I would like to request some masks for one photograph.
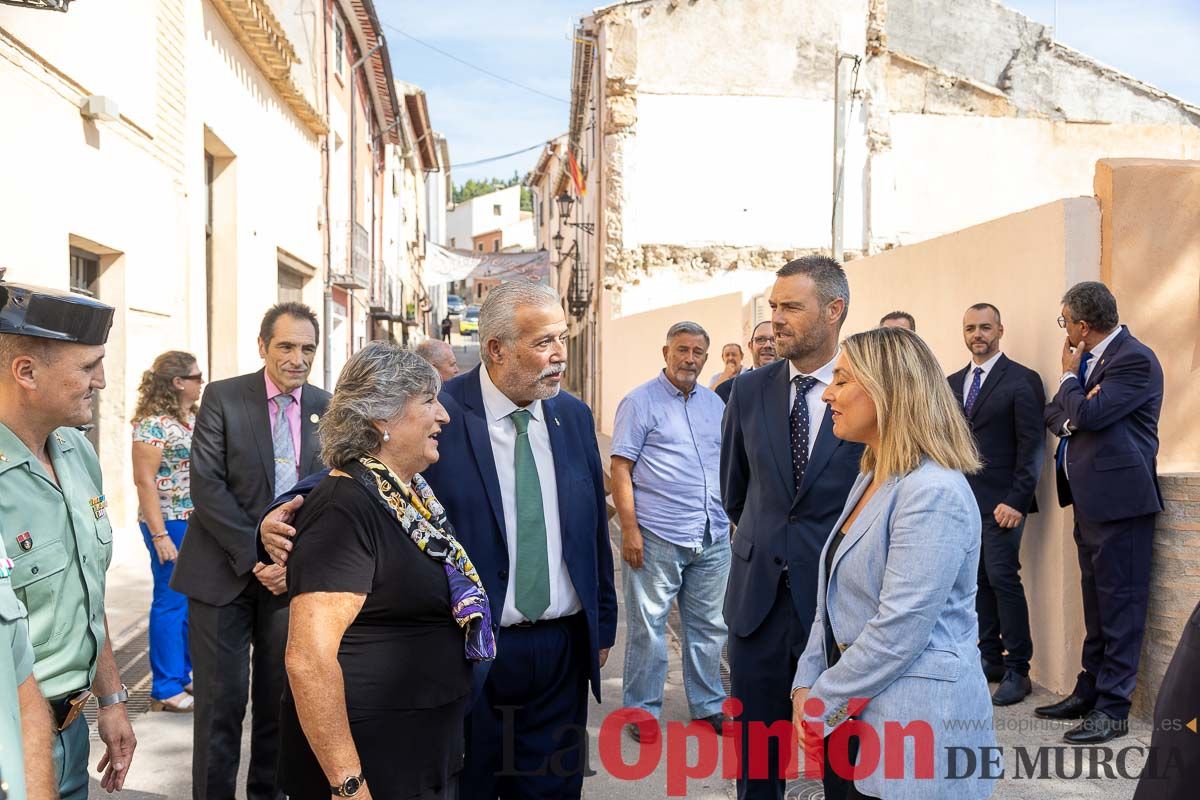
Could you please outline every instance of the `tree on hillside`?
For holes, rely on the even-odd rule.
[[[507,180],[492,178],[478,181],[469,178],[465,183],[455,186],[453,192],[453,202],[457,204],[505,188],[521,184],[518,172],[514,171],[513,176]],[[528,187],[521,186],[520,197],[520,210],[525,211],[532,211],[532,195]]]

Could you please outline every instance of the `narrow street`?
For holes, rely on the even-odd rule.
[[[151,589],[146,550],[137,529],[116,531],[113,563],[108,575],[108,612],[118,664],[131,693],[130,710],[139,746],[122,798],[133,800],[186,800],[191,792],[192,715],[148,713],[150,679],[147,655],[146,620]],[[615,778],[603,763],[599,751],[601,726],[606,718],[621,707],[621,678],[625,647],[625,612],[620,608],[616,643],[604,672],[603,702],[589,711],[590,768],[596,772],[585,781],[584,797],[596,800],[651,800],[668,796],[669,737],[665,739],[654,771],[637,781]],[[997,742],[1005,749],[1007,775],[1017,769],[1014,747],[1024,747],[1033,758],[1037,747],[1060,748],[1063,765],[1056,768],[1057,750],[1048,750],[1049,770],[1064,769],[1068,775],[1078,768],[1087,777],[1096,754],[1085,749],[1063,746],[1060,736],[1070,725],[1033,719],[1031,709],[1054,699],[1045,689],[1037,686],[1033,695],[1019,705],[996,711]],[[994,797],[1000,800],[1130,800],[1136,782],[1119,778],[1086,780],[1030,780],[1027,769],[1022,780],[1009,779],[999,783]],[[677,616],[673,611],[668,638],[669,665],[663,711],[664,722],[689,720],[680,659],[681,642]],[[719,765],[713,776],[686,780],[687,797],[702,800],[732,800],[736,795],[733,782],[720,777]],[[800,779],[789,786],[788,797],[797,800],[817,800],[824,795],[818,783]],[[1150,733],[1147,724],[1131,719],[1131,735],[1116,746],[1149,747]],[[623,606],[618,528],[614,522],[611,529],[619,603]],[[638,763],[637,745],[621,734],[621,756],[626,765]],[[476,363],[478,348],[469,343],[461,346],[454,340],[461,365]],[[91,765],[93,769],[104,751],[93,727]],[[697,741],[688,739],[686,765],[696,765],[699,757]],[[238,792],[244,785],[249,739],[244,739]],[[100,789],[93,770],[89,798],[111,798]],[[1142,758],[1130,758],[1129,771],[1141,769]],[[88,718],[94,720],[94,704]]]

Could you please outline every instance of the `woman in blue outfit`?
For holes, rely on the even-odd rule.
[[[152,688],[152,710],[186,713],[193,709],[188,638],[187,598],[168,586],[192,509],[189,484],[191,438],[203,380],[194,356],[183,351],[169,351],[159,356],[141,380],[133,423],[132,463],[139,504],[140,528],[149,551],[154,584],[149,629]]]
[[[981,517],[963,473],[979,470],[980,462],[970,431],[933,354],[919,336],[900,328],[879,328],[846,339],[825,394],[837,438],[866,444],[859,476],[819,561],[817,612],[793,682],[793,717],[810,757],[824,755],[826,797],[896,800],[974,800],[991,796],[998,765],[989,766],[995,744],[990,696],[978,657],[975,603]]]

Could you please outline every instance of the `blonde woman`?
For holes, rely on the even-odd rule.
[[[153,680],[151,692],[153,710],[188,713],[192,711],[187,598],[168,586],[192,509],[189,472],[192,434],[203,378],[193,355],[180,351],[169,351],[160,355],[143,375],[133,422],[132,464],[139,505],[140,528],[149,551],[154,584],[149,623],[150,658]]]
[[[866,445],[860,475],[824,549],[819,574],[816,616],[793,682],[793,718],[811,759],[823,739],[827,767],[827,797],[970,800],[991,796],[994,781],[980,773],[991,754],[980,749],[995,746],[990,695],[978,660],[975,598],[980,541],[979,513],[964,474],[979,470],[979,458],[966,422],[931,351],[918,336],[902,328],[879,328],[846,338],[824,399],[829,405],[836,437]],[[911,725],[903,752],[887,752],[899,727]],[[838,735],[837,729],[852,719],[859,720]],[[857,760],[858,771],[848,775],[847,766]]]

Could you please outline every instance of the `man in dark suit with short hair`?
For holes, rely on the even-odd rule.
[[[999,310],[989,303],[977,303],[966,310],[963,321],[963,338],[972,358],[968,365],[948,378],[951,389],[962,404],[984,465],[981,471],[967,477],[982,515],[982,539],[976,607],[979,619],[979,647],[984,671],[990,681],[1000,681],[991,701],[1000,707],[1022,701],[1032,690],[1029,673],[1032,650],[1028,608],[1020,576],[1020,545],[1027,514],[1037,512],[1035,492],[1041,469],[1045,436],[1042,415],[1046,399],[1040,377],[1032,370],[1008,358],[999,348],[1004,331]]]
[[[744,374],[763,367],[776,360],[775,340],[770,320],[765,320],[754,326],[748,346],[751,355],[752,365]],[[719,384],[713,391],[728,405],[733,383],[738,376],[730,379]]]
[[[264,370],[208,384],[197,418],[191,448],[190,482],[194,509],[170,585],[189,597],[189,636],[194,678],[193,798],[233,798],[241,751],[242,725],[248,694],[252,699],[252,732],[246,796],[250,800],[282,797],[275,787],[279,707],[285,679],[283,659],[288,623],[285,568],[258,562],[256,522],[278,492],[291,488],[300,476],[321,468],[317,423],[331,395],[307,382],[319,339],[317,317],[306,305],[283,302],[271,308],[263,318],[258,342]]]
[[[755,757],[748,734],[751,722],[774,723],[791,720],[790,688],[799,657],[804,651],[815,612],[819,556],[858,474],[863,445],[838,440],[832,433],[832,418],[820,396],[830,383],[849,300],[849,286],[840,263],[823,256],[804,256],[780,268],[770,298],[775,345],[781,360],[736,378],[724,417],[721,463],[722,501],[736,529],[724,612],[729,631],[728,649],[733,697],[741,702],[742,772],[737,781],[738,798],[782,798],[784,790],[778,741],[767,743],[767,776],[753,776],[747,772],[762,756]],[[827,798],[846,789],[827,786]]]
[[[459,798],[579,798],[586,765],[587,689],[600,699],[600,671],[616,638],[617,604],[602,469],[592,413],[582,401],[558,389],[566,367],[567,323],[557,293],[544,285],[514,280],[492,289],[479,314],[481,365],[445,384],[439,398],[451,418],[439,436],[441,459],[421,473],[438,497],[486,588],[498,628],[497,659],[476,669],[477,697],[466,719],[466,758],[457,789]],[[262,521],[262,539],[271,557],[285,561],[293,531],[286,523],[301,501],[292,498]],[[322,476],[310,476],[295,487],[295,493],[305,495]]]
[[[1056,394],[1044,410],[1046,427],[1061,438],[1056,456],[1060,505],[1074,505],[1074,534],[1079,556],[1086,634],[1082,650],[1082,668],[1071,696],[1057,703],[1034,710],[1039,716],[1055,719],[1083,718],[1083,722],[1064,735],[1067,743],[1099,745],[1126,733],[1130,699],[1135,686],[1147,611],[1152,543],[1156,514],[1164,509],[1157,479],[1158,423],[1163,397],[1163,372],[1155,354],[1120,325],[1115,297],[1101,282],[1083,282],[1072,287],[1064,297],[1059,325],[1068,332],[1062,353],[1063,371]]]

